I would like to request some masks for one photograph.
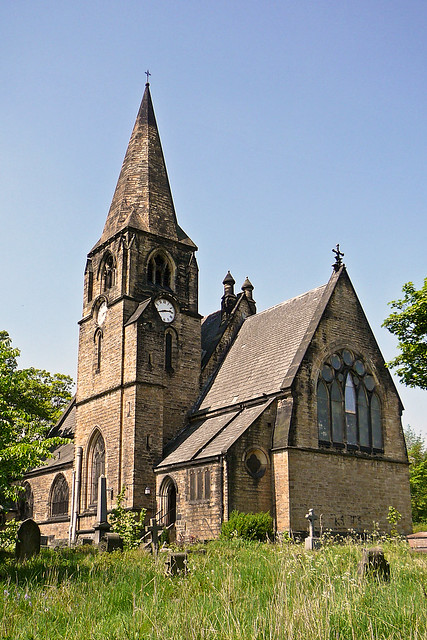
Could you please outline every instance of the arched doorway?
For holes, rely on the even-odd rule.
[[[160,490],[161,506],[161,521],[164,526],[168,527],[172,525],[176,522],[176,500],[177,492],[175,483],[171,477],[167,476],[163,481]]]

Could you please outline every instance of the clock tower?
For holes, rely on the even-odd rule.
[[[161,460],[164,447],[184,425],[187,413],[197,398],[200,378],[200,317],[198,313],[198,269],[195,257],[196,246],[179,226],[176,217],[149,88],[147,83],[101,238],[89,253],[85,269],[83,315],[80,322],[78,377],[76,401],[76,490],[80,495],[78,528],[81,532],[92,528],[96,509],[98,477],[106,474],[109,491],[109,507],[114,504],[116,494],[126,487],[126,506],[130,508],[146,508],[151,516],[156,513],[154,467]]]

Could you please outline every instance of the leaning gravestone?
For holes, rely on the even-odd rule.
[[[31,519],[26,519],[20,526],[17,533],[17,539],[15,551],[15,556],[17,560],[24,560],[40,553],[41,536],[39,527],[35,521]]]
[[[358,565],[358,574],[360,578],[367,577],[373,577],[379,580],[388,581],[390,578],[390,566],[384,555],[383,549],[379,547],[375,547],[370,549],[363,549],[362,554],[362,559]]]
[[[123,541],[119,534],[107,532],[105,533],[98,546],[99,551],[109,553],[116,550],[123,550],[124,546]]]

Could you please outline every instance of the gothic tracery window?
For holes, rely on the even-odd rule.
[[[382,417],[380,400],[378,395],[375,391],[376,383],[366,364],[361,357],[354,355],[348,348],[334,354],[324,362],[317,386],[317,417],[319,445],[333,447],[350,451],[362,451],[368,453],[379,453],[383,451]]]
[[[98,432],[92,443],[89,459],[90,469],[90,497],[89,495],[90,504],[96,504],[98,497],[98,481],[100,476],[105,474],[105,444],[102,435]]]
[[[68,515],[69,503],[69,486],[67,481],[62,473],[56,476],[53,482],[51,490],[50,507],[50,515],[53,517],[57,516]]]
[[[151,257],[148,264],[147,273],[147,279],[149,283],[171,288],[171,269],[168,262],[162,255],[158,253]]]

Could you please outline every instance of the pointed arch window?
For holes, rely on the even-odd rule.
[[[317,387],[317,417],[319,445],[346,448],[349,452],[358,450],[368,453],[383,453],[383,439],[381,406],[379,396],[375,391],[376,387],[376,382],[367,365],[362,358],[351,353],[347,348],[341,352],[335,353],[323,364]]]
[[[105,444],[102,435],[98,432],[92,442],[89,459],[90,469],[90,494],[89,498],[90,504],[94,505],[97,503],[98,493],[98,481],[100,476],[105,474]]]
[[[173,345],[174,337],[172,331],[168,331],[165,335],[165,369],[169,372],[173,372]]]
[[[103,340],[103,334],[101,329],[98,329],[95,334],[94,338],[95,348],[95,371],[98,373],[101,369],[102,358]]]
[[[149,283],[161,286],[171,288],[171,270],[170,266],[168,262],[161,254],[158,253],[151,257],[148,264],[147,273],[147,279]]]
[[[50,503],[50,513],[51,517],[54,517],[68,515],[69,503],[69,486],[65,476],[61,473],[56,476],[52,484]]]
[[[101,287],[102,291],[106,291],[113,287],[115,283],[115,264],[113,256],[108,253],[103,262],[103,265],[101,271]]]

